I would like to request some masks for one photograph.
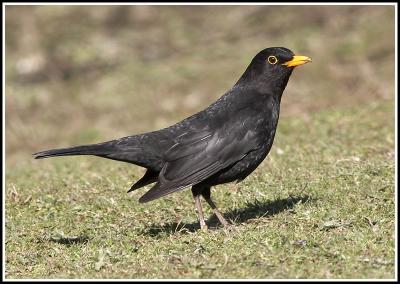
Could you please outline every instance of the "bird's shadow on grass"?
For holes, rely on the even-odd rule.
[[[222,214],[228,220],[229,220],[235,224],[247,222],[249,220],[262,217],[267,217],[272,216],[284,211],[292,210],[296,204],[308,202],[314,199],[307,195],[302,196],[292,197],[270,201],[262,201],[256,200],[253,202],[246,204],[246,207],[232,210]],[[150,236],[155,237],[163,233],[169,234],[179,232],[194,232],[200,229],[199,223],[197,221],[192,223],[174,222],[161,225],[157,224],[153,224],[145,229],[142,233]],[[208,227],[212,229],[221,225],[215,215],[213,215],[207,221],[206,220]]]
[[[84,244],[88,242],[89,241],[89,237],[87,236],[76,236],[72,237],[52,237],[48,240],[51,242],[62,244],[68,246],[76,244]]]

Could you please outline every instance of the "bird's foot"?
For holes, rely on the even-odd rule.
[[[228,224],[224,224],[224,228],[223,228],[225,232],[237,232],[238,230],[238,229],[234,224],[226,223]]]
[[[201,230],[204,232],[208,232],[208,227],[205,223],[204,225],[201,225]]]

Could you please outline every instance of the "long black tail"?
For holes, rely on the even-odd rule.
[[[160,137],[147,133],[145,134],[129,136],[117,139],[96,144],[84,145],[73,147],[57,149],[54,149],[43,151],[33,154],[34,159],[38,159],[61,156],[86,155],[91,155],[129,163],[155,170],[157,172],[163,167],[164,162],[160,156],[165,150],[159,145]]]
[[[35,153],[33,155],[35,159],[39,159],[59,156],[82,155],[92,155],[101,156],[106,155],[110,153],[112,149],[108,143],[101,143],[99,144],[85,145],[73,147],[47,150]]]

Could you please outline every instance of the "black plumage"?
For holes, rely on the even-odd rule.
[[[220,98],[205,109],[169,127],[156,131],[126,137],[102,143],[40,152],[34,154],[35,159],[57,156],[82,155],[92,155],[130,163],[147,168],[145,175],[131,187],[131,191],[155,182],[154,186],[138,200],[142,202],[147,202],[191,186],[199,216],[201,228],[206,228],[199,198],[201,194],[211,206],[223,225],[228,225],[212,201],[209,187],[224,183],[243,180],[262,162],[269,152],[273,142],[278,122],[281,97],[294,67],[309,62],[310,58],[303,56],[296,56],[287,48],[275,47],[264,49],[258,53],[235,85]]]

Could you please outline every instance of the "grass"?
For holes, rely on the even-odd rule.
[[[266,6],[162,7],[6,6],[6,13],[5,172],[6,279],[39,278],[311,278],[395,278],[395,244],[394,45],[394,6]],[[230,88],[246,67],[254,54],[267,46],[285,46],[300,54],[311,56],[314,62],[295,70],[282,98],[281,116],[275,141],[270,154],[260,167],[242,183],[221,185],[212,190],[214,199],[224,215],[234,223],[235,231],[224,231],[204,203],[212,230],[206,234],[200,229],[189,189],[148,204],[139,204],[137,200],[146,190],[125,193],[144,171],[139,167],[94,157],[68,157],[34,161],[30,154],[44,149],[104,141],[167,126],[205,107]]]
[[[392,278],[394,274],[394,184],[393,106],[391,102],[366,104],[356,109],[322,112],[311,116],[309,122],[296,118],[281,120],[275,144],[269,157],[253,175],[238,185],[230,184],[217,187],[214,191],[215,198],[222,211],[235,225],[236,231],[228,232],[219,227],[209,208],[206,210],[210,225],[217,228],[206,233],[199,230],[190,191],[186,190],[148,204],[138,204],[137,199],[145,190],[140,190],[130,194],[124,193],[141,172],[137,167],[97,158],[79,157],[27,162],[7,173],[6,231],[7,276],[13,278],[274,278]]]

